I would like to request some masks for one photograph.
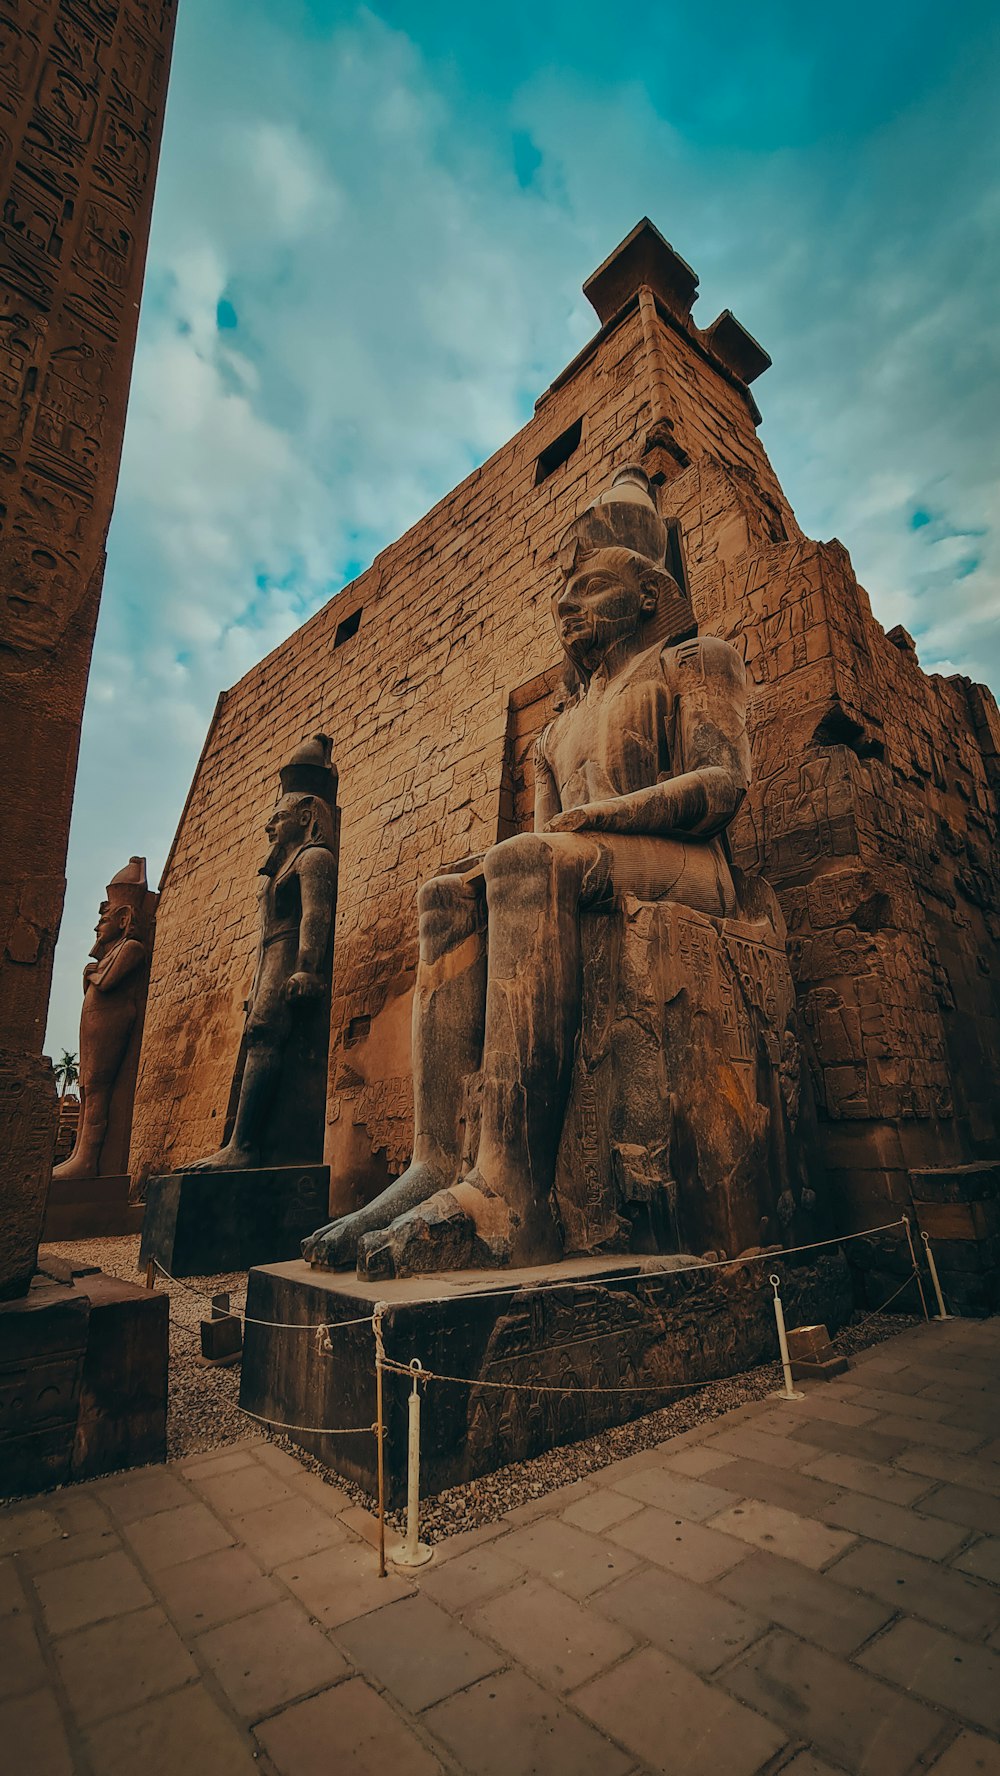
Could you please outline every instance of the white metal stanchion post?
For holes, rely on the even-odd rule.
[[[913,1273],[916,1283],[925,1321],[929,1321],[931,1317],[928,1308],[919,1269],[916,1252],[913,1240],[909,1216],[904,1214],[902,1218],[913,1267]]]
[[[939,1310],[937,1318],[942,1321],[953,1317],[947,1312],[941,1288],[936,1264],[927,1233],[921,1230],[921,1237],[924,1245],[927,1262]]]
[[[411,1567],[423,1565],[432,1558],[433,1549],[419,1540],[419,1492],[420,1424],[419,1376],[422,1369],[419,1359],[413,1359],[409,1366],[413,1376],[411,1393],[408,1403],[408,1472],[406,1532],[404,1541],[390,1556],[394,1564]]]
[[[793,1401],[801,1400],[805,1397],[803,1393],[794,1389],[786,1333],[782,1304],[779,1293],[780,1277],[772,1272],[769,1279],[774,1291],[774,1309],[778,1335],[779,1346],[784,1378],[784,1390],[775,1397]]]

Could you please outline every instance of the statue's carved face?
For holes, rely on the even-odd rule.
[[[553,617],[563,647],[575,665],[594,671],[617,641],[633,636],[643,619],[656,607],[655,591],[644,586],[641,560],[622,550],[604,550],[586,558],[581,566],[569,574],[561,591],[553,599]]]
[[[97,957],[119,939],[123,934],[126,909],[121,907],[113,908],[105,902],[101,908],[95,931],[95,942],[90,954]]]
[[[266,824],[265,831],[274,848],[290,849],[302,843],[311,818],[309,804],[303,805],[301,798],[294,796],[282,796]]]

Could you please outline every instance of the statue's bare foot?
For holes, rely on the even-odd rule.
[[[72,1156],[53,1169],[52,1175],[53,1181],[72,1181],[91,1178],[96,1175],[99,1156],[99,1149],[97,1154],[92,1156],[85,1153],[79,1156]]]
[[[510,1217],[504,1202],[486,1194],[476,1173],[452,1188],[440,1190],[421,1204],[396,1218],[385,1230],[364,1236],[358,1248],[358,1274],[370,1281],[447,1270],[499,1266],[508,1262],[510,1251]]]
[[[403,1277],[434,1271],[469,1268],[474,1262],[476,1231],[474,1222],[459,1206],[450,1190],[437,1193],[426,1202],[395,1219],[388,1228],[363,1236],[358,1249],[358,1275],[369,1280]]]
[[[334,1269],[349,1268],[357,1262],[360,1241],[364,1236],[378,1234],[403,1213],[421,1203],[437,1191],[442,1181],[440,1171],[423,1162],[414,1161],[400,1177],[369,1204],[322,1227],[302,1242],[302,1255],[307,1262],[319,1268]]]
[[[179,1169],[195,1172],[229,1171],[255,1169],[259,1166],[260,1156],[256,1149],[246,1147],[230,1142],[217,1152],[199,1160],[191,1162]]]

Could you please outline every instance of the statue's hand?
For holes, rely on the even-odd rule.
[[[550,832],[565,832],[569,833],[578,832],[587,828],[590,823],[591,809],[585,806],[581,806],[562,811],[555,815],[548,823],[546,830]]]
[[[320,977],[309,973],[301,972],[290,975],[285,987],[285,998],[291,1002],[319,998],[324,988]]]

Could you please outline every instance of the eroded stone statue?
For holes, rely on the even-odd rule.
[[[410,1168],[372,1202],[315,1233],[302,1247],[309,1263],[332,1268],[357,1263],[361,1274],[380,1276],[471,1265],[534,1264],[563,1256],[570,1242],[554,1185],[574,1072],[593,1034],[580,1023],[585,1000],[584,927],[632,903],[685,908],[712,933],[747,918],[773,937],[764,885],[751,883],[753,907],[742,906],[742,882],[730,866],[725,830],[744,798],[750,775],[743,662],[731,646],[713,637],[697,638],[689,602],[665,567],[667,535],[642,469],[623,468],[605,493],[568,528],[559,549],[561,583],[553,598],[553,618],[570,666],[570,691],[537,746],[534,830],[496,844],[474,868],[430,881],[419,893],[419,962],[413,1017],[415,1140]],[[574,1249],[628,1249],[629,1235],[619,1214],[608,1237],[592,1235],[605,1183],[599,1178]],[[632,1048],[647,1087],[672,1033],[662,1007],[649,1009],[649,1040]],[[641,1175],[656,1141],[637,1148],[634,1138],[619,1143],[626,1167]],[[737,1191],[741,1151],[727,1164]],[[685,1010],[685,1042],[700,1008]],[[761,1215],[742,1218],[757,1239]],[[651,1108],[668,1122],[666,1100]]]
[[[125,1079],[125,1063],[144,1008],[152,945],[152,910],[156,898],[149,893],[144,858],[134,856],[107,886],[107,898],[101,905],[94,944],[83,977],[84,998],[80,1026],[80,1111],[74,1148],[65,1161],[53,1169],[54,1181],[70,1181],[126,1173],[135,1067]]]
[[[338,778],[327,736],[318,734],[300,745],[280,771],[281,794],[265,828],[271,847],[260,873],[260,937],[255,974],[247,1003],[244,1036],[231,1095],[230,1134],[220,1150],[185,1167],[186,1171],[228,1171],[320,1160],[322,1156],[322,1106],[325,1082],[333,921],[336,902],[339,811],[336,804]]]

